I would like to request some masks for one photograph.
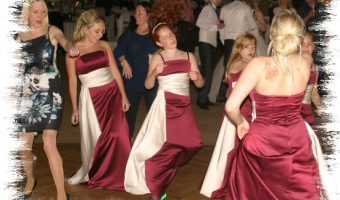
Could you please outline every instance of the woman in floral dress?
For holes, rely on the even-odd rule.
[[[43,134],[44,149],[48,159],[49,164],[57,191],[57,200],[63,200],[67,198],[64,187],[64,177],[62,161],[61,157],[57,149],[56,142],[57,133],[60,126],[62,111],[63,95],[60,75],[56,65],[56,50],[59,43],[70,56],[77,56],[79,52],[66,38],[60,29],[54,26],[50,26],[48,22],[47,9],[46,3],[42,0],[33,0],[24,2],[21,17],[21,23],[28,28],[27,32],[18,33],[18,40],[23,44],[22,51],[22,55],[24,62],[24,79],[22,95],[20,105],[22,133],[19,137],[25,142],[25,146],[21,153],[24,168],[27,178],[23,194],[26,198],[30,196],[36,184],[36,180],[33,174],[33,163],[32,148],[34,136],[37,132]]]

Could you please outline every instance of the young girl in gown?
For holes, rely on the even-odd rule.
[[[312,150],[312,143],[308,131],[307,126],[300,113],[301,105],[309,78],[310,70],[313,61],[310,55],[300,54],[300,45],[303,39],[304,23],[299,16],[288,11],[281,11],[274,19],[270,31],[271,45],[273,54],[269,57],[258,57],[251,60],[243,71],[226,104],[226,112],[231,121],[235,124],[240,142],[228,155],[228,160],[223,185],[213,194],[217,197],[228,199],[278,199],[282,200],[289,199],[320,199],[320,179],[318,166]],[[240,107],[243,101],[250,94],[256,105],[256,119],[250,124],[240,112]]]
[[[150,62],[147,78],[145,82],[146,89],[154,87],[156,79],[158,80],[158,90],[157,95],[137,136],[132,148],[127,164],[125,174],[125,190],[134,194],[142,194],[151,193],[153,200],[164,199],[166,187],[170,184],[175,175],[178,168],[187,163],[202,147],[201,135],[193,115],[189,89],[190,85],[188,81],[192,80],[196,87],[203,87],[204,81],[198,68],[193,54],[178,50],[176,46],[177,45],[176,36],[166,23],[158,23],[152,31],[155,43],[163,49],[154,54]]]
[[[319,93],[317,86],[318,74],[318,69],[317,65],[313,64],[311,70],[310,74],[310,78],[308,84],[302,106],[301,113],[305,121],[308,122],[311,127],[315,127],[315,119],[312,104],[313,103],[316,109],[316,114],[317,116],[321,116],[321,101]],[[314,39],[314,37],[312,33],[308,32],[306,32],[303,39],[302,46],[302,51],[307,54],[312,55],[315,48]]]
[[[238,139],[236,137],[236,131],[235,127],[231,122],[226,115],[224,115],[222,124],[220,129],[219,134],[209,166],[202,185],[200,193],[208,197],[213,197],[212,192],[220,188],[223,180],[226,165],[228,156],[228,152],[235,146],[235,142],[238,143]],[[256,39],[253,35],[249,33],[245,33],[237,37],[233,46],[231,56],[228,62],[227,69],[225,77],[228,81],[229,87],[229,95],[231,94],[232,90],[236,83],[241,73],[249,61],[255,56],[256,50]],[[241,112],[249,123],[252,119],[252,108],[251,101],[248,96],[244,101],[241,107]]]
[[[105,31],[105,25],[104,20],[96,10],[90,9],[79,16],[74,34],[75,46],[80,50],[80,56],[75,58],[66,57],[66,61],[69,78],[69,89],[72,106],[72,113],[71,122],[73,125],[80,124],[81,149],[81,154],[82,166],[72,177],[68,179],[68,183],[72,185],[87,181],[89,187],[99,187],[112,190],[124,190],[124,173],[127,160],[131,147],[127,122],[125,117],[125,113],[129,108],[129,102],[125,93],[122,79],[115,62],[111,48],[107,42],[100,40]],[[77,103],[77,78],[79,78],[81,85],[81,89],[79,97],[79,106]]]

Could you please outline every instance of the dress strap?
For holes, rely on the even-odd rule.
[[[161,57],[163,61],[164,63],[165,61],[160,51],[159,54]]]

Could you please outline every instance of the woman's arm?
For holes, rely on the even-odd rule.
[[[260,74],[258,66],[261,66],[261,61],[260,63],[256,57],[250,61],[242,72],[241,75],[227,101],[225,108],[227,114],[229,118],[237,127],[237,132],[240,139],[244,138],[244,135],[248,133],[249,127],[248,123],[242,115],[240,111],[240,106],[244,100],[255,87],[259,80]]]
[[[68,56],[67,55],[65,60],[67,69],[69,86],[69,92],[71,101],[72,109],[71,123],[74,125],[78,124],[79,120],[79,116],[77,100],[77,77],[75,63],[75,58],[71,58]]]
[[[123,111],[125,112],[129,110],[130,104],[126,94],[122,78],[118,69],[112,50],[110,46],[107,42],[103,41],[101,41],[101,42],[106,50],[108,55],[109,61],[109,66],[111,70],[113,76],[116,81],[120,92],[122,97]]]
[[[74,57],[79,55],[79,51],[78,49],[74,47],[73,43],[72,43],[67,39],[62,31],[58,28],[52,25],[50,27],[50,37],[53,44],[53,45],[57,46],[57,44],[60,44],[64,50],[68,53],[69,56]]]
[[[311,99],[316,108],[316,112],[317,116],[321,116],[321,104],[322,106],[321,99],[319,93],[319,91],[317,85],[319,84],[317,84],[319,72],[318,71],[318,67],[315,67],[316,75],[316,84],[314,86],[312,90]]]
[[[166,66],[167,65],[164,65],[162,60],[160,56],[160,55],[157,54],[159,53],[155,53],[151,58],[151,60],[149,66],[148,73],[145,82],[145,87],[148,89],[152,89],[154,86],[156,78],[157,77],[159,73],[161,73]]]
[[[204,84],[204,80],[201,74],[197,65],[196,59],[195,58],[192,53],[189,53],[189,55],[191,66],[191,71],[189,73],[190,78],[194,83],[196,87],[201,88],[202,88]]]

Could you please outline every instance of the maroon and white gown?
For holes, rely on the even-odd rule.
[[[304,119],[310,126],[314,127],[315,123],[315,120],[312,106],[311,97],[313,88],[316,87],[317,81],[317,72],[315,71],[311,71],[310,76],[310,77],[306,90],[302,105],[301,112],[302,115]]]
[[[250,94],[256,105],[256,119],[252,122],[248,133],[240,143],[228,154],[228,159],[224,179],[221,187],[212,193],[212,197],[217,198],[251,200],[260,199],[273,199],[282,200],[307,199],[320,200],[320,179],[318,166],[312,148],[313,143],[308,132],[307,126],[300,113],[301,109],[301,105],[304,93],[287,96],[262,95],[254,91]]]
[[[81,89],[79,97],[79,115],[81,154],[82,166],[72,177],[68,179],[68,183],[73,185],[86,181],[89,187],[100,187],[111,190],[124,190],[124,173],[126,164],[131,148],[128,126],[126,121],[125,114],[122,109],[122,98],[116,82],[113,77],[109,66],[109,62],[107,52],[101,51],[97,51],[85,54],[76,59],[76,70],[81,83]]]
[[[236,129],[234,125],[228,118],[224,112],[223,121],[219,133],[209,165],[204,179],[201,188],[200,193],[208,197],[211,197],[212,192],[220,188],[223,181],[225,171],[227,162],[228,154],[235,146],[235,142],[238,144],[239,140],[236,136]],[[248,96],[244,101],[241,107],[241,112],[248,122],[251,122],[252,119],[255,118],[255,113],[253,113],[252,104],[251,100]],[[231,73],[228,79],[229,91],[229,96],[236,83],[240,76],[242,71],[236,73]]]
[[[190,79],[188,74],[191,65],[189,60],[183,59],[175,60],[163,61],[167,66],[161,74],[157,77],[159,85],[157,95],[135,140],[127,164],[125,174],[125,190],[133,194],[143,194],[150,193],[155,197],[160,198],[174,177],[178,168],[188,162],[202,147],[201,135],[192,111],[191,100],[189,94],[189,87]]]

